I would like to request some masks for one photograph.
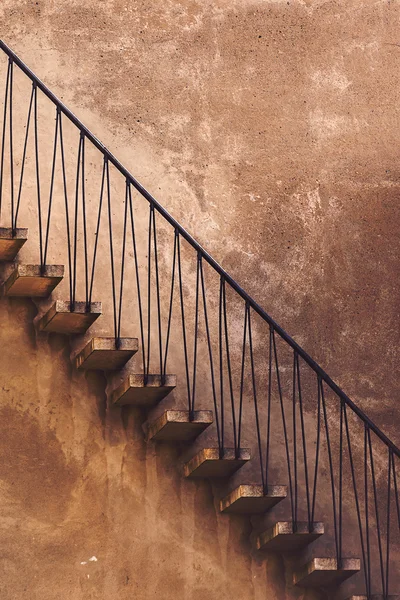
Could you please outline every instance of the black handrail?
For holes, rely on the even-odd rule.
[[[343,391],[329,376],[322,368],[271,316],[242,289],[239,285],[210,255],[169,213],[137,180],[79,119],[71,112],[4,42],[0,39],[0,47],[9,57],[31,80],[56,106],[91,142],[116,168],[133,186],[179,233],[213,268],[245,301],[260,317],[270,325],[273,329],[311,368],[331,389],[338,397],[342,399],[365,424],[396,456],[400,458],[400,450]]]
[[[353,535],[344,523],[357,519],[365,585],[369,600],[378,584],[386,599],[393,584],[393,555],[390,550],[399,546],[392,539],[397,523],[400,534],[400,500],[397,475],[399,450],[367,416],[348,397],[323,370],[226,272],[56,97],[1,40],[0,47],[8,57],[5,89],[0,162],[0,219],[4,193],[10,194],[11,226],[15,236],[21,202],[25,164],[30,164],[36,182],[37,208],[28,193],[26,210],[37,211],[40,269],[45,273],[49,245],[60,239],[67,244],[71,312],[75,312],[78,280],[85,284],[85,309],[90,312],[98,252],[102,261],[109,251],[115,347],[121,344],[121,327],[140,328],[143,379],[146,386],[156,356],[162,385],[166,385],[168,352],[172,339],[182,345],[184,362],[180,365],[175,355],[173,361],[178,373],[185,373],[187,402],[189,421],[194,420],[198,395],[202,406],[210,401],[206,387],[201,394],[195,394],[201,380],[200,351],[209,357],[209,372],[219,456],[223,460],[228,443],[233,441],[235,457],[239,458],[244,437],[250,436],[252,447],[257,446],[261,485],[267,496],[275,474],[274,460],[286,462],[289,501],[294,532],[304,515],[311,534],[317,510],[327,510],[318,500],[321,484],[329,483],[336,558],[340,566],[347,538]],[[15,111],[25,103],[13,103],[15,67],[30,79],[32,86],[24,136],[14,127]],[[43,119],[38,116],[38,98],[43,95],[55,106],[54,143],[50,161],[39,140]],[[231,304],[227,300],[227,283],[244,311],[243,335],[241,349],[232,345],[232,332],[238,333],[236,313],[234,328],[230,322]],[[65,208],[65,237],[50,238],[53,196]],[[65,152],[62,116],[80,137],[77,152]],[[136,211],[132,187],[149,203],[147,226],[140,209],[140,238],[136,233]],[[182,259],[181,236],[195,250],[197,267],[193,270],[193,256]],[[185,313],[185,288],[194,291],[195,315]],[[42,180],[40,166],[49,163],[49,199],[42,201],[46,178]],[[158,251],[173,236],[173,252],[170,278],[166,267],[170,254]],[[100,154],[102,166],[86,157],[87,140]],[[108,226],[106,246],[98,242],[104,210]],[[387,479],[377,478],[375,460],[387,462]],[[21,144],[22,160],[18,184],[14,166],[18,165],[14,150]],[[350,489],[355,503],[352,512],[343,501],[345,488]],[[124,231],[121,239],[114,236],[113,215]],[[167,238],[157,224],[158,214],[168,226]],[[204,266],[219,279],[207,285]],[[64,201],[54,190],[60,174]],[[100,197],[92,190],[101,171]],[[28,142],[32,120],[33,126],[32,162]],[[385,446],[373,447],[371,430]],[[115,168],[118,177],[111,187],[110,164]],[[66,158],[76,177],[67,176]],[[207,288],[213,289],[211,302],[207,301]],[[64,262],[63,250],[57,249],[58,258]],[[83,254],[83,274],[77,272]],[[90,262],[88,251],[93,242],[93,257]],[[258,343],[253,344],[253,321]],[[288,350],[292,358],[292,366],[287,366]],[[218,325],[211,330],[209,316]],[[131,278],[126,269],[133,268],[135,276]],[[128,253],[127,242],[131,236],[132,248]],[[14,189],[17,182],[18,196],[15,204]],[[129,316],[122,321],[122,314],[127,308]],[[269,340],[265,333],[262,323],[268,326]],[[94,172],[88,178],[88,169],[93,164]],[[121,184],[125,187],[124,202],[121,196]],[[138,310],[138,318],[132,319],[132,311]],[[306,501],[302,508],[298,502],[301,497]],[[173,326],[177,318],[182,330]],[[128,305],[126,290],[133,303]],[[308,395],[315,403],[305,402]],[[356,418],[349,421],[350,411]]]

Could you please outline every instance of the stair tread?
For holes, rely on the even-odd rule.
[[[41,331],[62,333],[65,334],[80,334],[85,333],[94,322],[102,313],[102,306],[101,302],[91,302],[89,306],[84,302],[75,302],[74,307],[74,311],[69,310],[71,305],[69,301],[57,300],[42,318],[39,323],[39,327]]]
[[[18,228],[14,230],[11,228],[0,228],[0,261],[13,261],[16,257],[19,251],[27,240],[28,234],[28,229],[24,228]]]
[[[79,353],[74,357],[74,362],[77,369],[88,370],[117,370],[122,368],[138,350],[138,338],[120,338],[120,346],[117,350],[114,337],[93,337]]]
[[[236,458],[234,448],[225,448],[223,457],[221,460],[218,448],[204,448],[199,452],[189,461],[184,465],[184,473],[186,477],[199,477],[203,478],[216,477],[227,477],[231,475],[244,465],[251,457],[249,449],[243,448],[239,450],[239,458]]]
[[[297,571],[293,574],[293,580],[294,584],[304,587],[322,587],[335,585],[339,585],[345,580],[359,572],[361,567],[360,559],[356,558],[343,558],[339,568],[337,559],[332,557],[326,558],[317,557],[310,560]]]
[[[324,524],[321,522],[313,522],[311,533],[309,530],[309,522],[296,522],[296,531],[292,521],[279,521],[258,536],[257,541],[257,548],[282,552],[289,552],[297,550],[311,543],[324,534]]]
[[[16,266],[12,273],[4,284],[4,294],[11,297],[15,296],[20,297],[46,297],[50,295],[55,288],[61,281],[64,275],[64,265],[46,265],[42,274],[41,265],[35,265],[21,264]]]
[[[111,394],[111,402],[116,405],[134,405],[146,408],[150,408],[157,404],[171,392],[176,387],[177,379],[175,374],[165,374],[163,382],[160,374],[148,374],[146,384],[144,374],[130,374],[121,385],[116,388]]]
[[[220,511],[226,513],[249,514],[258,514],[266,512],[271,508],[287,497],[287,486],[277,485],[269,486],[265,492],[262,485],[248,484],[241,484],[220,501]]]
[[[213,423],[213,412],[208,410],[194,411],[192,420],[190,420],[190,415],[189,411],[179,410],[167,410],[158,418],[148,425],[148,440],[161,441],[192,441]]]

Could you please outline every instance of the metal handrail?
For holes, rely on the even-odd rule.
[[[85,136],[104,156],[133,186],[172,226],[202,257],[245,301],[310,367],[353,412],[363,421],[366,427],[372,431],[396,456],[400,458],[400,450],[379,428],[345,393],[310,355],[232,278],[222,267],[170,214],[144,187],[97,138],[57,97],[27,66],[7,45],[4,41],[0,39],[0,47],[9,57],[28,77]]]

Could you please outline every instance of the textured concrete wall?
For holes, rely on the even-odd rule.
[[[398,38],[399,2],[351,0],[334,2],[319,0],[204,2],[53,1],[30,2],[3,0],[0,7],[1,36],[223,265],[323,366],[390,436],[399,444],[397,392],[399,305],[397,280],[400,226],[398,168],[400,42]],[[213,578],[226,595],[224,575],[235,572],[232,590],[243,584],[243,598],[263,598],[267,581],[271,586],[271,598],[282,596],[283,577],[277,577],[277,564],[267,568],[250,562],[247,552],[234,553],[240,530],[209,532],[204,488],[182,484],[179,478],[170,487],[165,474],[156,483],[172,493],[194,494],[197,488],[203,513],[191,535],[217,539],[226,549],[229,538],[233,559],[226,557],[226,572]],[[132,518],[132,531],[144,522],[127,510],[119,521],[117,506],[107,500],[110,511],[101,525],[101,506],[96,519],[96,535],[88,535],[87,554],[92,556],[92,539],[100,536],[104,549],[123,530],[129,550],[132,540],[126,520]],[[111,484],[103,473],[84,498],[76,494],[77,480],[83,486],[81,457],[76,458],[76,478],[67,493],[73,495],[72,521],[79,523],[79,506],[90,512],[89,497],[105,497],[120,475],[120,456],[113,459],[110,448]],[[112,550],[107,550],[110,561],[98,575],[103,580],[104,598],[123,593],[123,585],[113,573]],[[195,560],[176,595],[189,598],[212,598],[211,592],[195,592],[196,564]],[[103,597],[81,586],[91,585],[96,578],[84,569],[75,598]],[[47,407],[34,439],[52,434],[51,410]],[[180,514],[171,520],[172,534],[184,538]],[[57,516],[47,526],[51,540],[65,516]],[[92,421],[94,434],[105,443],[98,415]],[[117,442],[118,453],[125,442],[144,453],[137,431],[137,441]],[[68,422],[58,426],[56,437],[69,438]],[[139,568],[126,576],[140,586]],[[77,449],[68,445],[67,455],[78,452],[82,438],[78,435]],[[75,580],[76,570],[65,573],[64,583]],[[201,539],[196,550],[209,560]],[[153,522],[148,529],[156,537],[159,524]],[[199,514],[196,506],[190,516],[192,526]],[[78,570],[82,556],[76,549],[75,559]],[[135,561],[132,553],[127,561],[131,570]],[[133,478],[127,486],[131,501]],[[155,507],[161,492],[155,488]],[[93,399],[83,410],[93,410]],[[30,496],[28,480],[23,493]],[[100,563],[87,563],[94,571]],[[147,554],[152,557],[153,537]],[[12,560],[10,581],[15,580]],[[160,551],[160,562],[169,555]]]
[[[321,0],[199,2],[57,1],[2,0],[0,11],[2,37],[12,46],[177,217],[200,239],[247,290],[310,350],[355,399],[395,437],[394,416],[397,387],[397,340],[399,307],[396,270],[399,251],[398,151],[400,50],[398,37],[399,5],[397,1],[350,0],[333,2]]]
[[[1,395],[0,410],[2,424],[0,474],[0,538],[1,596],[3,600],[54,600],[59,597],[74,600],[181,599],[206,600],[227,600],[240,594],[243,599],[264,600],[266,592],[271,600],[282,598],[284,583],[273,575],[284,570],[280,560],[272,557],[267,563],[251,558],[248,540],[243,535],[243,526],[218,515],[209,485],[185,481],[176,466],[178,452],[165,446],[144,445],[140,411],[105,410],[105,379],[101,376],[76,374],[71,367],[68,345],[63,337],[36,335],[31,323],[37,308],[27,300],[0,302],[0,346],[7,349],[0,362]]]

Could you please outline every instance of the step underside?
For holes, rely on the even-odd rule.
[[[257,539],[257,548],[270,551],[283,552],[291,552],[296,551],[318,539],[324,532],[324,525],[320,522],[314,522],[310,530],[308,522],[297,522],[295,529],[292,521],[281,521],[276,524],[259,535]]]
[[[220,511],[225,513],[246,514],[260,514],[266,512],[281,501],[287,497],[287,487],[278,485],[276,486],[268,486],[267,490],[264,490],[262,485],[246,485],[242,484],[220,501]]]
[[[11,297],[48,297],[63,278],[64,272],[64,265],[47,265],[42,272],[40,265],[17,265],[12,273],[4,285],[4,295]]]
[[[194,411],[191,420],[189,411],[178,410],[167,410],[161,416],[148,426],[148,431],[147,436],[148,440],[158,441],[179,442],[186,442],[194,440],[199,435],[208,427],[213,423],[213,415],[212,411]]]
[[[12,228],[0,228],[0,261],[13,261],[16,257],[18,253],[27,240],[28,233],[28,229],[24,228],[18,228],[13,231]]]
[[[336,558],[314,558],[293,574],[293,583],[299,586],[316,588],[321,587],[337,586],[347,579],[359,572],[361,567],[360,560],[355,558],[343,558],[339,567],[338,562]]]
[[[170,374],[165,376],[163,381],[161,375],[157,374],[148,374],[146,384],[144,374],[131,374],[121,385],[112,392],[111,397],[111,402],[116,405],[133,405],[149,409],[156,405],[172,391],[176,386],[177,379],[175,375]]]
[[[251,458],[249,449],[241,449],[236,457],[234,448],[228,448],[224,449],[223,458],[220,458],[219,448],[205,448],[193,457],[184,467],[184,473],[186,477],[197,477],[201,478],[222,477],[229,477],[246,463]]]
[[[124,367],[127,362],[138,351],[138,342],[137,338],[121,338],[119,347],[117,349],[115,338],[101,337],[93,337],[90,341],[76,356],[74,360],[77,369],[86,370],[118,370]]]
[[[63,334],[84,334],[89,328],[102,313],[102,307],[101,302],[92,302],[89,306],[84,302],[75,302],[73,311],[70,310],[71,306],[69,302],[61,300],[57,300],[49,310],[42,318],[39,323],[40,330],[48,332],[55,332]]]

